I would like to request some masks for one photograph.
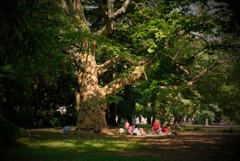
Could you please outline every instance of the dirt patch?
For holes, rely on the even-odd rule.
[[[240,135],[239,131],[233,132],[230,133],[228,130],[222,129],[209,129],[204,131],[178,131],[176,135],[167,135],[163,136],[159,135],[149,136],[150,135],[137,137],[131,136],[126,136],[125,140],[126,139],[132,140],[136,140],[141,143],[145,147],[143,149],[136,151],[129,151],[121,153],[115,153],[119,155],[136,156],[149,156],[159,158],[159,160],[176,161],[235,161],[240,160],[239,152],[240,140]]]

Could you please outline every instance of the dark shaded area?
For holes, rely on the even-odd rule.
[[[226,2],[230,5],[230,9],[233,11],[234,15],[234,19],[239,22],[240,22],[240,14],[239,5],[239,1],[235,0],[226,0]]]

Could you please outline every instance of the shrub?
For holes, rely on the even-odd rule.
[[[20,129],[13,123],[9,120],[4,117],[0,114],[0,130],[1,128],[0,137],[0,145],[3,146],[10,146],[14,144],[15,144],[16,138],[20,133]]]

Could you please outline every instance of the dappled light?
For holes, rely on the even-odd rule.
[[[55,149],[55,148],[62,151],[73,151],[77,152],[100,151],[110,152],[111,151],[124,151],[130,149],[134,149],[140,144],[137,142],[133,142],[129,145],[129,140],[123,141],[122,139],[118,141],[119,140],[105,139],[100,139],[101,135],[97,136],[97,134],[87,135],[81,137],[81,135],[73,134],[62,134],[58,132],[52,130],[51,135],[45,136],[45,134],[50,133],[43,130],[42,132],[40,131],[32,133],[31,137],[27,138],[21,138],[17,141],[20,143],[31,148],[35,148],[38,149],[44,147],[52,148]],[[42,140],[44,139],[45,141]]]
[[[120,160],[133,160],[132,157],[148,158],[145,160],[157,160],[161,159],[171,161],[186,161],[189,157],[193,161],[211,161],[213,160],[220,161],[224,158],[230,159],[236,157],[237,151],[236,145],[240,145],[240,127],[235,127],[233,133],[227,133],[222,130],[194,131],[195,130],[179,131],[177,135],[152,135],[136,136],[124,134],[116,134],[117,129],[111,129],[111,132],[115,135],[93,134],[79,134],[73,131],[69,133],[60,133],[60,129],[29,129],[30,137],[22,137],[17,140],[19,146],[11,149],[12,150],[5,149],[4,157],[8,157],[10,161],[14,160],[15,157],[22,158],[22,160],[36,160],[33,158],[42,158],[42,160],[47,160],[54,157],[59,158],[63,154],[67,157],[77,158],[80,154],[86,161],[93,160],[111,160],[117,157],[122,159]],[[16,153],[18,155],[12,155],[12,153]],[[218,152],[223,151],[223,154]]]

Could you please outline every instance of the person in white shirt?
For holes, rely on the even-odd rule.
[[[139,129],[138,130],[138,125],[136,124],[133,129],[133,135],[141,135],[141,133]]]

